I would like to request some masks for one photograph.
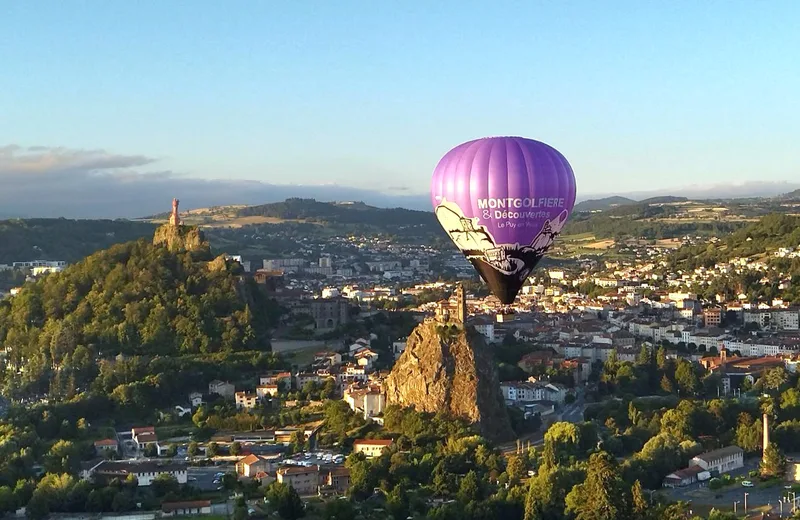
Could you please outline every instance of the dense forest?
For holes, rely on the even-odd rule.
[[[120,354],[144,356],[162,356],[217,353],[244,350],[269,350],[268,330],[277,318],[275,306],[248,282],[243,282],[237,271],[241,266],[220,258],[210,261],[210,252],[174,253],[141,239],[96,253],[58,273],[24,285],[20,296],[0,301],[0,344],[4,344],[7,353],[6,362],[12,370],[6,385],[40,394],[47,392],[49,387],[67,385],[66,395],[90,382],[97,358],[109,358]]]
[[[118,243],[126,242],[145,237],[151,237],[155,228],[153,224],[123,220],[71,220],[63,219],[20,219],[0,221],[0,264],[10,264],[15,261],[46,260],[63,260],[69,262],[75,262],[97,251]]]

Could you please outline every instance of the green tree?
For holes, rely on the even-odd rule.
[[[787,462],[785,457],[780,451],[774,443],[770,442],[764,451],[760,466],[760,473],[762,477],[769,478],[781,478],[785,475]]]
[[[506,470],[509,479],[509,483],[513,486],[520,482],[521,479],[525,477],[526,471],[525,463],[522,457],[518,455],[510,455],[508,459]]]
[[[663,392],[670,394],[674,393],[674,387],[667,374],[663,375],[660,383],[660,387]]]
[[[767,371],[762,377],[764,389],[775,391],[781,390],[779,389],[786,384],[788,380],[788,372],[782,367],[777,367]]]
[[[292,451],[296,453],[304,451],[307,447],[307,443],[304,432],[301,428],[292,433],[291,440]]]
[[[557,422],[550,426],[544,436],[545,453],[548,453],[548,458],[553,457],[555,465],[564,461],[571,455],[574,455],[580,443],[580,430],[574,424],[566,422]]]
[[[675,373],[675,378],[681,394],[685,396],[694,396],[699,388],[699,381],[693,365],[690,361],[681,359],[678,362]]]
[[[585,482],[575,486],[566,497],[567,511],[575,515],[577,520],[613,520],[621,518],[630,518],[630,513],[628,491],[618,471],[615,459],[607,453],[601,452],[590,455]]]
[[[6,486],[0,486],[0,515],[11,512],[15,511],[17,508],[17,503],[16,498],[13,491],[10,487]]]
[[[132,496],[128,492],[124,491],[118,491],[114,496],[111,506],[112,511],[117,512],[124,512],[132,510],[135,508],[135,503]]]
[[[236,441],[231,444],[230,449],[230,454],[236,456],[240,455],[241,453],[241,443],[237,441]]]
[[[336,382],[334,378],[328,378],[323,385],[321,392],[321,397],[324,399],[332,399],[336,396],[337,388]]]
[[[199,446],[197,442],[193,441],[191,441],[188,446],[187,450],[188,456],[192,457],[196,456],[199,452]]]
[[[161,497],[170,493],[178,493],[180,489],[180,486],[176,478],[170,474],[162,473],[155,478],[151,483],[151,489],[156,496]]]
[[[206,456],[210,458],[218,455],[218,445],[216,442],[212,442],[208,444],[206,451]]]
[[[271,507],[285,520],[295,520],[304,516],[305,512],[303,503],[296,491],[292,486],[277,482],[273,482],[269,487],[265,496],[269,501]]]
[[[323,517],[326,520],[355,520],[357,512],[350,500],[334,500],[327,503],[324,510]]]
[[[649,512],[649,504],[645,495],[641,484],[639,480],[636,480],[631,489],[631,503],[633,515],[635,520],[645,520],[650,518]]]
[[[80,456],[78,447],[72,441],[60,439],[50,449],[45,459],[45,469],[50,473],[72,473],[76,472],[80,462]]]
[[[712,508],[709,513],[708,520],[737,520],[738,516],[731,512],[725,512]]]
[[[656,360],[657,366],[659,370],[663,370],[666,366],[667,362],[666,351],[663,346],[659,346],[657,350],[656,356]]]
[[[735,436],[736,444],[748,453],[755,453],[761,449],[762,435],[762,426],[761,421],[754,420],[748,413],[741,413],[738,418],[738,422]]]
[[[166,453],[166,457],[173,458],[177,456],[177,453],[178,449],[176,444],[172,443],[168,446]]]
[[[541,467],[537,473],[529,482],[528,492],[525,499],[524,508],[524,520],[560,519],[564,517],[564,505],[567,494],[575,485],[583,481],[585,477],[583,471],[574,467],[552,466],[548,467]]]
[[[794,388],[790,388],[781,393],[780,402],[781,410],[787,415],[791,417],[797,417],[800,412],[800,390]]]
[[[479,481],[476,473],[471,469],[462,479],[459,486],[458,498],[461,502],[466,504],[480,499],[480,490]]]

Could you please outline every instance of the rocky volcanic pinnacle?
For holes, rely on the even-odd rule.
[[[408,338],[405,351],[396,363],[385,384],[388,404],[415,407],[418,411],[435,412],[444,411],[467,420],[478,425],[483,436],[497,442],[508,440],[514,437],[500,388],[499,381],[492,356],[481,335],[469,326],[466,330],[457,323],[444,324],[429,320],[417,326]]]

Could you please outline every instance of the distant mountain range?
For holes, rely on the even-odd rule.
[[[600,211],[623,205],[635,204],[638,202],[627,197],[617,196],[612,196],[603,198],[586,200],[578,203],[574,206],[574,211],[581,212]]]
[[[602,211],[621,206],[629,205],[642,204],[646,205],[653,204],[659,204],[685,202],[689,200],[687,197],[667,196],[658,196],[645,199],[639,201],[621,196],[612,196],[598,199],[591,199],[577,203],[574,208],[574,212],[581,212]]]
[[[284,201],[250,206],[226,206],[192,210],[181,217],[188,223],[209,224],[227,222],[233,224],[244,224],[277,223],[281,221],[296,221],[326,224],[333,224],[378,227],[389,229],[401,227],[428,226],[436,223],[435,217],[432,211],[420,211],[401,208],[382,208],[371,206],[360,201],[336,202],[325,202],[310,198],[289,198]],[[144,219],[152,221],[161,221],[168,218],[169,213],[161,213]]]

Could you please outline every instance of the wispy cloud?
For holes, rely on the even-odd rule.
[[[256,181],[222,180],[205,180],[178,175],[171,171],[157,169],[157,159],[142,155],[120,155],[101,150],[79,150],[60,147],[6,145],[0,147],[0,217],[51,217],[96,218],[138,217],[167,210],[172,197],[180,197],[183,208],[193,208],[229,204],[256,204],[279,201],[291,197],[306,197],[321,200],[359,200],[378,206],[430,209],[427,197],[403,193],[394,195],[333,184],[315,186],[301,185],[274,185]]]
[[[18,176],[29,174],[58,175],[68,173],[76,173],[82,175],[87,175],[143,166],[153,163],[156,159],[140,155],[127,156],[109,153],[103,150],[77,150],[60,147],[33,146],[25,148],[18,145],[7,145],[0,148],[0,176]]]

